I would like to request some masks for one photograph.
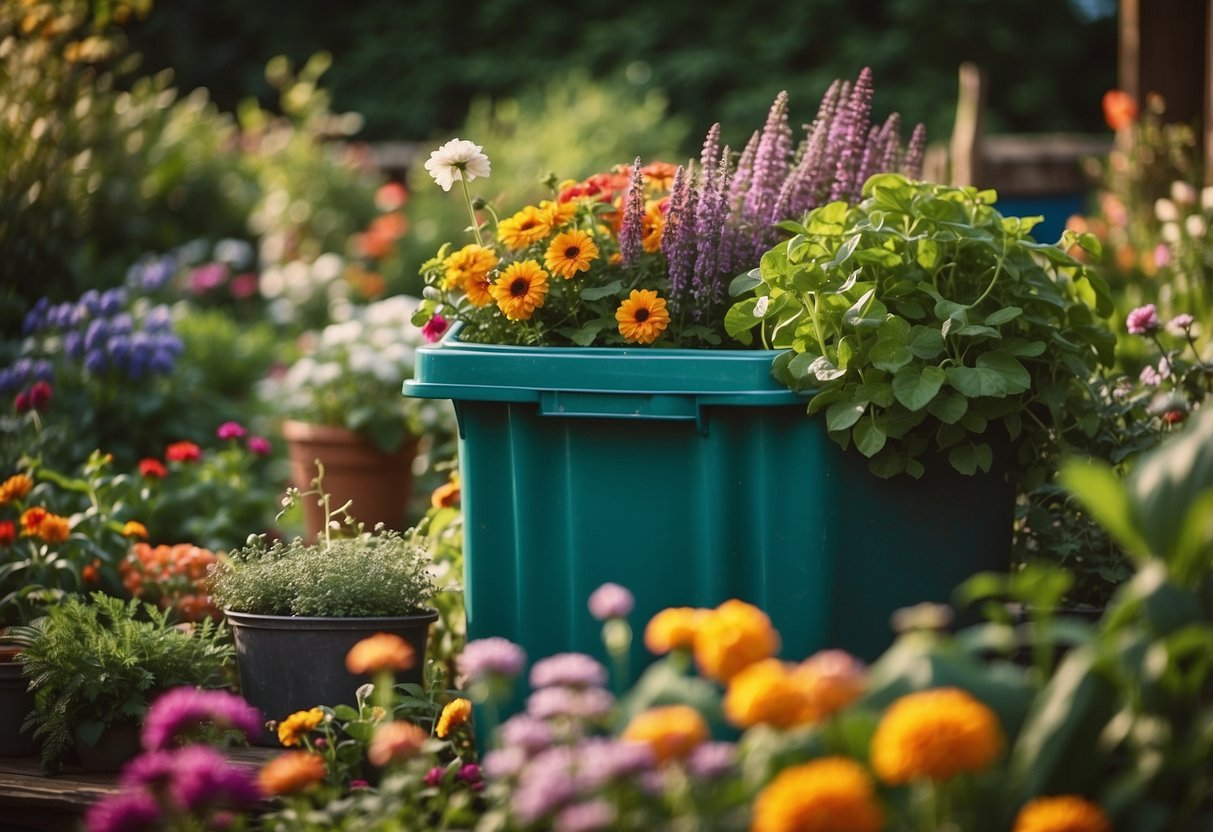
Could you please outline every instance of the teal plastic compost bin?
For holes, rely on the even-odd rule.
[[[879,480],[867,472],[866,459],[831,442],[819,417],[806,415],[805,401],[770,378],[773,351],[514,347],[460,342],[455,329],[441,344],[418,350],[415,377],[404,384],[406,396],[452,399],[458,417],[465,535],[465,584],[469,639],[502,636],[522,645],[532,661],[562,651],[585,651],[604,658],[599,626],[586,609],[589,593],[608,580],[628,587],[635,594],[633,670],[649,660],[639,637],[652,614],[671,606],[713,607],[735,597],[764,608],[782,636],[784,659],[799,660],[822,648],[841,647],[871,661],[893,640],[889,617],[896,609],[924,601],[947,602],[955,585],[977,571],[1008,567],[1014,492],[1006,475],[965,477],[948,470],[931,471],[922,479]]]

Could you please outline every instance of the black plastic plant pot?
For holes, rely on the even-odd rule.
[[[0,659],[0,757],[21,757],[33,755],[36,751],[36,743],[32,736],[32,730],[23,732],[20,729],[26,717],[34,708],[34,695],[28,691],[28,680],[22,674],[22,666],[15,662]]]
[[[347,672],[345,661],[347,653],[360,640],[380,632],[398,635],[413,648],[417,660],[410,670],[397,672],[396,683],[421,683],[429,626],[439,617],[436,609],[412,616],[351,618],[280,616],[224,611],[232,630],[242,696],[260,710],[265,720],[281,721],[293,713],[319,706],[356,705],[356,690],[372,679]],[[254,744],[275,747],[279,745],[276,735],[267,729],[258,737],[250,738]]]

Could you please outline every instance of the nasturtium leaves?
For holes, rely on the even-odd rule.
[[[854,426],[853,435],[856,447],[864,456],[871,458],[885,446],[887,437],[872,418],[866,418],[861,420]]]
[[[936,366],[917,367],[907,366],[897,371],[893,378],[892,389],[897,401],[910,410],[915,411],[922,409],[938,394],[946,378],[945,370]]]
[[[964,415],[968,408],[968,401],[962,394],[946,393],[938,395],[931,400],[928,406],[928,412],[942,423],[947,424],[957,423]]]
[[[984,322],[986,326],[992,327],[996,327],[1013,320],[1023,314],[1023,309],[1015,306],[1001,308],[988,316]]]
[[[918,325],[911,328],[905,345],[915,357],[924,360],[932,360],[936,358],[943,352],[945,344],[944,340],[938,329]]]
[[[844,399],[833,403],[826,410],[826,418],[827,428],[830,432],[847,430],[852,427],[864,413],[865,403],[858,403],[848,399]]]

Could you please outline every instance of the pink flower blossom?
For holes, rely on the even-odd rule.
[[[1125,320],[1129,334],[1146,335],[1155,332],[1160,328],[1161,324],[1154,304],[1148,304],[1131,311]]]
[[[272,450],[271,445],[268,439],[260,436],[251,436],[247,439],[246,446],[250,452],[258,456],[269,456]]]
[[[422,334],[428,342],[433,343],[439,340],[449,327],[449,322],[440,315],[435,314],[423,327]]]
[[[247,432],[243,426],[236,422],[232,421],[222,423],[217,430],[217,437],[222,440],[237,439],[243,438]]]
[[[1167,324],[1167,329],[1172,332],[1180,335],[1185,334],[1190,331],[1194,323],[1194,319],[1192,315],[1187,313],[1182,313],[1173,317]]]
[[[614,618],[626,618],[634,608],[634,599],[632,593],[624,587],[618,584],[609,582],[601,585],[590,596],[588,602],[589,609],[594,618],[600,621],[604,621]]]

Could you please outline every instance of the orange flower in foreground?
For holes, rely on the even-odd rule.
[[[448,703],[443,709],[435,730],[436,735],[440,738],[445,738],[454,730],[468,722],[472,715],[472,707],[470,701],[464,698],[457,698]]]
[[[709,729],[704,719],[695,708],[684,705],[674,705],[649,709],[634,716],[620,736],[625,740],[649,744],[658,762],[676,759],[685,759],[693,749],[709,738]]]
[[[146,540],[148,537],[148,530],[142,523],[133,520],[125,523],[122,529],[121,533],[124,537],[133,538],[140,538]]]
[[[1038,798],[1030,802],[1021,809],[1015,820],[1012,832],[1111,832],[1112,824],[1100,806],[1075,794]]]
[[[894,701],[884,714],[871,741],[871,763],[874,771],[885,782],[896,785],[919,779],[943,781],[965,772],[979,771],[990,766],[1002,752],[1004,741],[998,718],[989,707],[959,688],[939,688],[908,694]]]
[[[668,326],[670,321],[666,299],[659,297],[654,290],[632,290],[627,298],[620,305],[615,314],[619,331],[626,340],[642,344],[652,344]]]
[[[43,507],[38,506],[27,508],[20,516],[19,521],[22,536],[34,536],[38,534],[38,530],[44,518],[48,515],[48,511]]]
[[[683,607],[679,608],[668,608],[659,612],[649,621],[644,633],[644,643],[651,652],[658,655],[667,653],[674,649],[691,648],[700,623],[708,611],[694,608]]]
[[[461,497],[461,487],[459,475],[455,474],[445,483],[434,490],[431,495],[431,507],[436,508],[445,508],[459,505]]]
[[[548,290],[548,274],[532,259],[511,264],[497,280],[488,286],[488,290],[503,314],[511,321],[529,320],[536,309],[543,306]]]
[[[327,771],[323,759],[315,754],[303,751],[292,751],[281,754],[262,767],[257,777],[258,783],[264,792],[271,795],[281,795],[290,794],[304,790],[324,780]]]
[[[351,648],[346,657],[346,666],[351,674],[371,674],[384,670],[407,670],[413,667],[416,659],[413,647],[398,635],[380,632],[361,640]]]
[[[25,474],[17,474],[10,477],[0,484],[0,505],[5,505],[11,502],[24,499],[33,487],[33,480]]]
[[[1112,129],[1118,131],[1129,127],[1136,121],[1138,114],[1137,104],[1133,97],[1123,90],[1114,89],[1106,92],[1101,101],[1106,122]]]
[[[732,598],[706,614],[695,636],[693,648],[698,667],[705,676],[726,682],[748,665],[777,654],[780,644],[779,636],[772,626],[769,618],[760,608]]]
[[[810,706],[807,688],[793,673],[793,666],[772,658],[755,662],[734,675],[729,683],[723,704],[725,715],[731,723],[741,728],[747,728],[760,724],[766,724],[781,728],[790,728],[812,721],[816,715]]]
[[[537,206],[527,206],[511,217],[501,220],[498,226],[498,239],[510,249],[515,250],[523,248],[544,239],[552,231],[547,219]]]
[[[196,443],[189,441],[178,441],[170,444],[166,449],[165,456],[167,460],[172,461],[188,462],[200,460],[202,454],[201,449]]]
[[[871,778],[860,764],[848,758],[827,757],[784,769],[755,797],[751,832],[877,832],[884,827],[884,812],[877,803]]]
[[[428,738],[427,731],[414,724],[401,721],[396,721],[380,725],[376,730],[367,752],[368,759],[375,765],[381,767],[393,762],[412,758],[419,752]]]

